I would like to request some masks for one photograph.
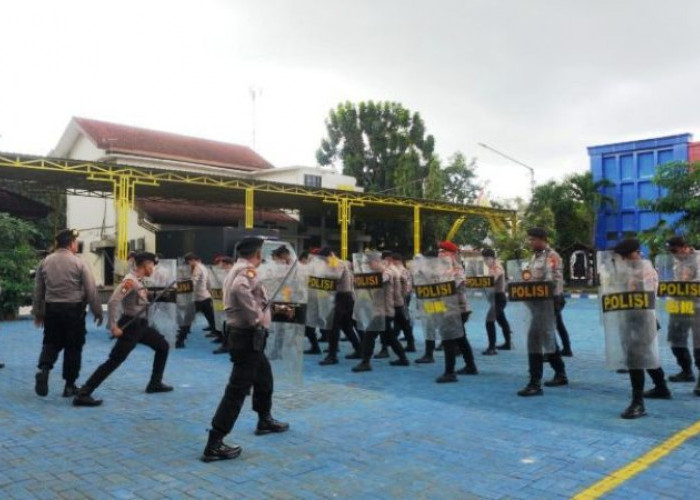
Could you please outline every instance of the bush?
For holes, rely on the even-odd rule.
[[[36,268],[38,261],[33,244],[38,235],[36,231],[31,224],[4,213],[0,213],[0,276],[2,291],[0,298],[0,319],[11,319],[16,317],[19,307],[25,305],[30,299],[33,289],[33,279],[30,275],[30,271]]]

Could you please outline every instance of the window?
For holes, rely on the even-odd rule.
[[[322,179],[320,175],[318,175],[304,174],[304,186],[309,187],[316,187],[320,188],[322,185]]]

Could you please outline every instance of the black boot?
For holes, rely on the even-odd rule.
[[[48,394],[49,369],[44,368],[35,374],[35,390],[36,394],[43,397]]]
[[[372,371],[372,368],[369,362],[365,361],[363,361],[359,363],[359,364],[352,368],[352,371],[358,373],[356,372],[361,372]]]
[[[666,383],[664,373],[662,368],[648,369],[647,372],[650,376],[654,384],[654,387],[643,394],[644,398],[651,399],[672,399],[672,395]]]
[[[359,349],[357,350],[351,354],[345,355],[345,359],[352,359],[350,360],[357,359],[362,359],[362,354],[360,350]]]
[[[94,399],[91,395],[91,391],[81,388],[77,394],[74,398],[72,402],[73,406],[96,407],[101,405],[103,401],[98,399]]]
[[[435,346],[436,344],[435,340],[425,340],[426,348],[425,355],[420,358],[414,360],[415,363],[423,364],[424,363],[435,363],[434,359],[433,354],[435,350]]]
[[[176,337],[175,348],[179,349],[181,348],[185,348],[185,342],[184,342],[187,335],[181,328],[178,332]]]
[[[487,321],[485,325],[486,326],[488,342],[488,348],[481,353],[484,355],[497,355],[496,344],[496,330],[495,323],[491,321]]]
[[[261,435],[273,433],[279,433],[287,431],[289,428],[289,424],[284,422],[276,421],[270,414],[260,417],[257,426],[255,433],[257,435]]]
[[[405,350],[405,352],[416,352],[415,342],[412,340],[408,340],[407,343]]]
[[[73,397],[77,394],[78,390],[78,388],[76,387],[74,382],[66,382],[62,396],[63,398]]]
[[[333,365],[338,364],[338,360],[335,354],[328,354],[323,360],[319,362],[319,365],[325,366],[328,365]]]
[[[646,413],[642,394],[633,394],[632,400],[630,404],[621,414],[621,418],[626,419],[636,419],[641,417],[646,416]]]
[[[147,386],[145,390],[146,393],[156,393],[169,392],[173,391],[173,387],[165,384],[160,381],[155,381],[151,380]]]
[[[474,375],[478,374],[478,372],[473,355],[473,351],[469,342],[465,334],[456,340],[456,344],[460,351],[466,366],[462,369],[457,371],[458,374],[469,375]]]
[[[402,359],[394,360],[390,361],[389,365],[394,366],[410,366],[410,364],[409,360],[405,358],[400,358]]]
[[[241,454],[242,449],[239,445],[229,446],[223,443],[223,434],[210,429],[208,441],[205,447],[201,460],[204,462],[209,462],[222,460],[235,459]]]
[[[510,350],[512,349],[511,338],[511,332],[507,332],[503,331],[504,339],[504,343],[500,345],[496,346],[498,350]]]
[[[696,385],[693,392],[695,396],[700,396],[700,376]]]
[[[675,375],[669,376],[669,382],[695,382],[695,377],[692,371],[692,359],[689,350],[686,348],[673,347],[672,351],[681,369],[681,371]]]
[[[458,379],[455,373],[445,373],[436,379],[437,384],[438,383],[447,383],[458,382]]]
[[[517,392],[518,395],[524,397],[536,396],[543,395],[543,391],[541,387],[541,383],[539,381],[531,380],[524,388]]]
[[[549,381],[545,382],[544,385],[548,387],[554,387],[568,385],[568,380],[565,369],[565,366],[560,354],[558,351],[549,355],[549,362],[555,373],[554,377]]]

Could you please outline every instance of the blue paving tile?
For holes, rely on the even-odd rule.
[[[171,351],[165,379],[177,389],[169,394],[145,395],[153,352],[141,345],[96,393],[106,401],[102,408],[74,408],[61,395],[60,367],[52,372],[49,397],[39,398],[33,392],[33,375],[42,337],[29,321],[0,323],[0,358],[7,366],[0,373],[3,402],[0,412],[0,498],[175,498],[325,499],[330,498],[520,499],[567,498],[638,457],[699,417],[700,399],[692,396],[692,384],[675,385],[673,401],[649,401],[648,418],[630,422],[617,418],[629,399],[628,377],[605,371],[602,337],[595,299],[569,299],[564,315],[572,337],[575,357],[565,359],[571,382],[568,388],[546,389],[543,398],[521,399],[514,394],[527,381],[522,326],[515,331],[516,350],[489,357],[476,355],[481,374],[444,387],[433,382],[443,367],[440,353],[435,364],[397,368],[376,360],[372,373],[351,374],[348,360],[331,367],[319,367],[317,356],[305,359],[305,384],[300,388],[278,381],[275,390],[274,415],[291,422],[291,431],[282,435],[254,437],[256,419],[248,402],[230,439],[245,448],[237,461],[207,464],[198,461],[213,412],[230,373],[230,362],[224,357],[211,355],[212,345],[195,325],[187,349]],[[700,456],[700,440],[694,439],[609,494],[608,498],[694,498],[700,483],[695,470]],[[111,344],[104,331],[90,327],[84,354],[82,380],[107,357]],[[484,307],[477,302],[468,330],[476,354],[485,348]],[[668,347],[661,346],[667,371],[675,370]]]

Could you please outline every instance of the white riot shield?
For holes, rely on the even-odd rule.
[[[520,276],[520,280],[512,281],[508,284],[508,299],[511,304],[509,316],[514,320],[515,324],[527,325],[527,337],[528,353],[535,354],[544,354],[556,352],[556,340],[555,336],[556,320],[554,305],[554,297],[555,285],[550,276],[546,276],[544,280],[538,281],[532,280],[530,273],[523,273],[521,261],[508,261],[509,276]],[[528,276],[530,280],[523,280]]]
[[[522,260],[510,260],[506,262],[506,274],[508,281],[522,281],[522,271],[526,264],[526,262]]]
[[[657,293],[659,298],[657,310],[663,324],[667,326],[667,340],[672,347],[688,348],[688,333],[693,332],[693,348],[700,348],[700,255],[697,251],[687,255],[680,255],[674,256],[667,254],[656,256],[655,265],[660,278]]]
[[[425,333],[426,339],[433,339],[438,334],[442,340],[455,339],[464,336],[464,327],[461,316],[458,292],[454,278],[453,266],[450,258],[421,256],[415,258],[413,262],[413,274],[414,290],[417,302],[416,316],[418,320],[422,322]]]
[[[598,257],[600,280],[600,304],[606,340],[606,363],[609,369],[651,369],[660,367],[656,316],[655,311],[656,273],[648,260],[624,260],[617,253],[609,252],[599,252]]]
[[[302,383],[303,350],[306,308],[306,282],[298,265],[293,268],[289,265],[272,261],[263,263],[258,269],[260,278],[272,302],[270,306],[272,320],[266,345],[265,352],[271,364],[276,379],[285,380],[298,385]],[[278,291],[277,295],[273,296]]]
[[[215,317],[215,324],[218,331],[223,331],[223,324],[225,320],[224,304],[223,299],[223,283],[227,273],[225,270],[217,266],[207,267],[208,273],[208,280],[210,287],[210,291],[212,298]]]
[[[177,283],[177,262],[174,260],[160,260],[154,271],[153,275],[148,278],[144,279],[144,283],[147,287],[153,298],[157,297],[156,302],[150,306],[149,313],[149,324],[155,328],[165,337],[169,344],[174,345],[176,339],[177,327],[176,314],[177,316],[177,295],[175,286]],[[169,287],[168,291],[165,287]]]
[[[335,304],[335,295],[340,277],[343,269],[338,259],[312,256],[306,268],[308,275],[307,287],[308,291],[308,300],[305,325],[323,330],[330,330],[332,326]]]
[[[489,319],[489,315],[494,316],[489,321],[495,321],[495,307],[494,278],[491,274],[487,265],[483,258],[479,256],[467,258],[463,260],[465,271],[465,288],[471,304],[474,317],[469,321],[481,323]]]
[[[383,281],[381,267],[381,254],[377,252],[353,254],[354,283],[355,297],[353,316],[357,324],[357,330],[364,332],[382,332],[385,328]]]
[[[177,269],[177,297],[176,301],[177,307],[177,323],[178,327],[190,327],[196,314],[194,300],[193,282],[189,265],[183,262],[178,262]]]

